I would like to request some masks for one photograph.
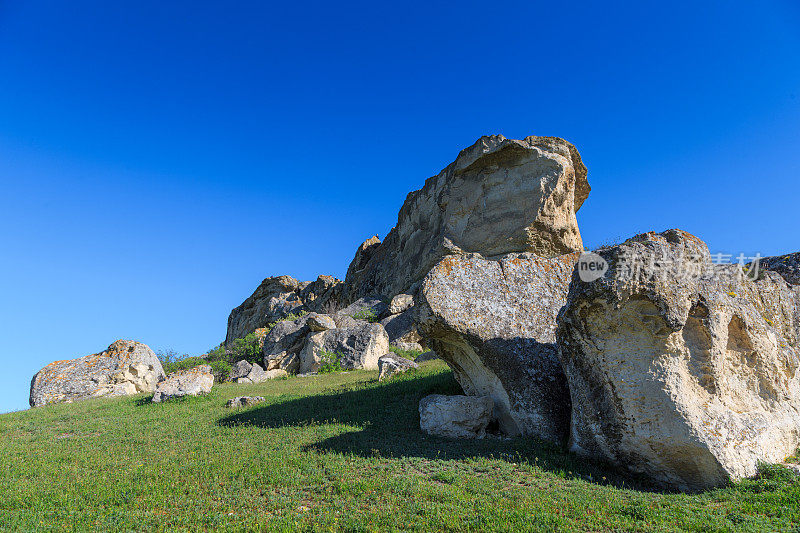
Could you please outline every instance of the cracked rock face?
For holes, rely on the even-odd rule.
[[[102,352],[71,360],[56,361],[43,368],[32,379],[29,403],[33,408],[53,403],[71,402],[96,397],[106,397],[136,394],[142,392],[152,392],[164,374],[162,366],[157,357],[149,347],[139,342],[119,339]]]
[[[409,194],[399,213],[397,224],[382,243],[376,236],[365,242],[359,247],[345,279],[344,300],[349,302],[367,294],[379,294],[390,297],[401,293],[423,277],[442,257],[452,254],[479,253],[487,257],[516,252],[531,252],[544,257],[553,257],[583,249],[575,214],[591,191],[586,178],[586,169],[573,145],[559,138],[530,136],[522,140],[507,139],[501,135],[481,137],[474,145],[462,151],[454,162],[436,176],[427,180],[423,188]]]
[[[778,463],[800,446],[800,391],[797,298],[785,281],[771,271],[755,282],[745,277],[737,265],[711,265],[706,245],[695,237],[677,229],[658,234],[650,233],[637,236],[620,245],[597,251],[610,265],[603,278],[584,283],[575,271],[566,306],[559,316],[558,339],[572,398],[571,447],[575,452],[601,457],[634,472],[646,474],[664,486],[681,490],[702,490],[755,474],[759,461]]]
[[[571,274],[579,254],[573,253],[550,259],[524,254],[509,255],[499,260],[488,260],[478,256],[448,256],[441,260],[424,279],[418,304],[420,329],[431,347],[452,369],[457,380],[469,396],[491,396],[501,430],[507,434],[536,436],[559,444],[567,438],[570,410],[567,384],[558,357],[558,348],[555,342],[556,316],[565,302]]]

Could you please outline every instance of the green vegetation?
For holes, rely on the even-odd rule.
[[[342,371],[342,364],[341,366],[342,355],[338,353],[322,349],[319,351],[320,361],[321,364],[318,373],[322,374]]]
[[[375,310],[369,307],[364,307],[356,311],[352,316],[352,318],[360,320],[364,320],[368,322],[373,323],[378,322],[378,316],[375,311]]]
[[[796,531],[800,521],[800,479],[782,467],[765,467],[759,477],[721,489],[691,495],[654,492],[640,482],[530,438],[453,441],[427,436],[419,431],[417,407],[419,399],[431,393],[455,394],[461,391],[442,361],[430,361],[413,374],[403,374],[386,383],[377,383],[377,372],[358,371],[272,381],[255,385],[219,385],[208,396],[154,404],[144,395],[57,405],[0,416],[0,528],[7,531],[78,530],[390,531],[403,530],[434,531]],[[226,400],[237,395],[264,395],[266,402],[233,412],[223,407]]]
[[[389,351],[401,357],[414,361],[417,357],[424,352],[417,350],[404,350],[395,346],[390,346]]]

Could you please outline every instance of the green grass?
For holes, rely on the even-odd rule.
[[[272,381],[261,385],[217,385],[209,396],[152,405],[147,395],[54,406],[0,416],[0,528],[11,531],[40,530],[207,530],[488,531],[674,531],[796,531],[800,520],[800,482],[783,467],[767,467],[758,479],[744,481],[727,488],[692,495],[652,492],[638,482],[530,438],[453,441],[426,436],[419,431],[417,406],[422,395],[460,392],[441,360],[424,363],[418,371],[378,384],[375,372],[358,371]],[[237,395],[262,395],[267,402],[238,411],[224,409],[225,400]]]

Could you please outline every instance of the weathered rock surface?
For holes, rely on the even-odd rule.
[[[800,285],[800,251],[795,253],[779,256],[768,257],[760,259],[760,268],[770,271],[778,272],[790,285]]]
[[[398,314],[403,312],[410,308],[414,305],[414,299],[412,295],[408,294],[398,294],[391,299],[389,306],[389,314]]]
[[[322,314],[310,313],[307,319],[307,324],[310,330],[315,332],[324,331],[330,329],[334,329],[337,327],[335,321],[331,316]]]
[[[298,314],[303,311],[312,312],[330,313],[338,309],[342,285],[341,281],[329,276],[320,276],[313,282],[300,282],[290,276],[278,276],[265,279],[250,297],[239,306],[232,310],[229,316],[226,340],[226,344],[277,321],[285,318],[291,314]]]
[[[433,351],[429,350],[425,351],[415,358],[414,362],[418,364],[420,363],[438,359],[438,354]]]
[[[210,365],[201,365],[194,368],[173,373],[168,376],[157,384],[152,401],[157,403],[165,401],[173,398],[187,396],[196,396],[202,394],[206,394],[210,392],[214,382],[214,378]]]
[[[373,321],[382,318],[388,313],[389,305],[383,297],[374,295],[359,298],[347,307],[336,312],[335,315],[342,315],[351,317],[358,320],[362,320]]]
[[[572,397],[571,449],[579,453],[600,457],[645,475],[666,486],[683,490],[697,490],[724,485],[727,481],[755,474],[758,462],[779,463],[800,446],[800,390],[797,305],[794,293],[776,273],[768,272],[756,282],[745,278],[737,265],[711,265],[706,244],[686,232],[671,230],[660,234],[650,233],[637,236],[620,245],[597,251],[609,264],[608,272],[597,281],[583,282],[574,274],[567,303],[559,317],[558,339]]]
[[[307,338],[304,346],[299,355],[300,364],[299,373],[305,373],[317,371],[321,365],[323,352],[339,355],[341,367],[345,370],[362,369],[378,369],[378,359],[388,352],[389,342],[387,333],[380,324],[370,323],[364,323],[355,327],[329,330],[310,334]]]
[[[379,381],[384,381],[396,374],[403,373],[409,370],[418,368],[418,364],[415,362],[392,353],[389,353],[379,358],[378,363],[379,377]]]
[[[231,399],[226,402],[226,408],[237,408],[248,407],[265,401],[265,398],[260,396],[242,396],[240,397],[236,397]]]
[[[382,243],[375,236],[360,246],[346,276],[343,298],[349,302],[367,294],[397,295],[419,280],[445,255],[476,252],[488,257],[516,252],[531,252],[543,257],[553,257],[583,249],[575,213],[589,194],[590,188],[586,179],[586,169],[573,145],[559,138],[530,136],[522,140],[507,139],[501,135],[481,137],[474,145],[462,151],[455,160],[438,175],[427,180],[423,188],[409,194],[398,215],[398,222]]]
[[[418,301],[420,329],[433,350],[453,369],[455,377],[467,394],[473,396],[491,396],[503,433],[533,435],[559,444],[567,438],[570,413],[570,402],[566,379],[562,371],[555,342],[556,316],[565,302],[572,271],[579,254],[573,253],[549,259],[526,254],[513,254],[497,260],[489,260],[476,256],[448,256],[441,260],[424,279]]]
[[[164,375],[163,367],[157,357],[149,347],[139,342],[119,339],[102,352],[71,360],[56,361],[43,368],[32,378],[29,403],[33,408],[53,403],[72,402],[89,398],[126,395],[153,391],[157,383]]]
[[[379,322],[386,330],[392,345],[400,347],[403,349],[421,349],[423,340],[417,328],[415,321],[415,309],[410,308],[398,314],[394,314],[387,317]],[[414,345],[409,348],[408,345]]]
[[[299,353],[305,343],[305,339],[311,331],[307,323],[309,316],[305,315],[297,319],[282,321],[275,325],[265,337],[263,346],[264,364],[267,371],[281,369],[291,373],[296,373],[300,366]]]
[[[451,438],[480,438],[484,436],[492,418],[494,403],[491,397],[430,395],[420,401],[419,408],[421,429],[428,434]]]
[[[232,368],[228,379],[233,382],[246,384],[251,383],[261,383],[273,378],[286,376],[288,373],[281,369],[274,369],[266,372],[261,366],[256,363],[251,364],[245,359],[234,364]]]

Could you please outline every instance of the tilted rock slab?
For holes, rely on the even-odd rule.
[[[194,368],[176,372],[169,375],[157,385],[153,396],[152,401],[158,403],[174,398],[186,396],[195,396],[210,393],[214,382],[214,377],[210,365],[201,365]]]
[[[130,395],[142,392],[152,392],[164,373],[161,363],[149,347],[139,342],[128,340],[118,340],[102,352],[71,360],[56,361],[43,368],[32,378],[29,401],[32,408],[54,403],[72,402],[91,398]]]
[[[300,282],[289,275],[265,278],[254,293],[239,306],[232,310],[229,317],[225,344],[230,343],[272,323],[285,318],[291,314],[298,314],[303,311],[311,311],[327,313],[338,309],[342,282],[330,276],[320,276],[314,282]]]
[[[385,381],[397,374],[404,373],[409,370],[416,369],[420,366],[416,362],[399,356],[393,353],[389,353],[379,358],[378,363],[379,377],[379,381]]]
[[[459,396],[435,395],[425,396],[419,403],[420,427],[424,432],[432,435],[450,438],[482,438],[493,419],[493,413],[494,403],[491,397]]]
[[[744,277],[737,265],[711,266],[706,245],[695,237],[677,229],[658,234],[650,233],[637,236],[620,245],[597,251],[610,265],[602,279],[582,282],[576,269],[566,305],[559,318],[558,341],[572,397],[571,447],[574,452],[600,457],[639,473],[643,473],[665,486],[685,490],[701,490],[726,484],[730,480],[756,474],[758,462],[778,463],[800,446],[800,358],[795,295],[783,279],[771,271],[755,282]]]
[[[568,433],[570,409],[566,379],[561,368],[555,342],[556,316],[565,302],[572,271],[579,254],[574,253],[549,259],[527,254],[513,254],[498,260],[488,260],[479,256],[448,256],[441,260],[424,279],[418,304],[420,329],[433,350],[451,367],[457,380],[468,395],[492,397],[502,432],[513,435],[532,435],[557,443],[565,442]]]
[[[415,282],[420,281],[442,257],[451,254],[476,253],[492,256],[516,252],[531,252],[544,257],[553,257],[583,249],[575,214],[590,192],[586,169],[573,145],[559,138],[530,136],[522,140],[507,139],[501,135],[483,136],[475,144],[461,152],[453,163],[426,182],[423,188],[409,194],[398,215],[397,224],[382,243],[375,236],[360,246],[346,276],[343,298],[347,303],[370,293],[392,297],[405,291]]]

